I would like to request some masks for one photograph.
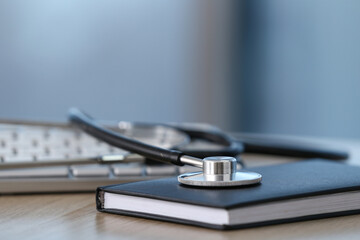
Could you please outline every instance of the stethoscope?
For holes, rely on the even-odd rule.
[[[348,156],[346,152],[323,148],[304,145],[302,147],[294,146],[286,147],[282,144],[279,145],[250,138],[243,138],[242,142],[236,141],[220,130],[213,127],[177,125],[171,124],[144,124],[125,122],[120,122],[117,129],[105,128],[86,114],[75,108],[69,110],[69,121],[92,136],[109,144],[153,160],[170,163],[180,166],[189,165],[202,168],[202,171],[182,174],[178,176],[178,181],[183,184],[187,185],[205,187],[225,187],[251,185],[260,183],[262,179],[261,174],[237,169],[242,167],[242,161],[236,156],[244,152],[251,152],[283,155],[310,158],[324,158],[337,160],[344,159]],[[189,138],[206,140],[222,147],[201,149],[197,148],[189,148],[180,143],[186,143]],[[149,144],[144,143],[144,133],[151,131],[150,138],[160,140],[159,144],[154,145],[153,141]],[[138,130],[141,136],[141,141],[136,140],[136,133]],[[106,156],[104,156],[101,162],[106,162]],[[160,137],[155,133],[161,132]]]
[[[243,146],[233,141],[225,134],[218,132],[208,132],[205,134],[195,130],[186,132],[193,137],[199,137],[223,145],[224,149],[211,150],[207,150],[206,153],[199,151],[190,151],[186,153],[180,150],[168,149],[162,148],[144,143],[128,137],[120,133],[103,127],[86,114],[75,108],[69,110],[69,120],[74,124],[90,135],[111,145],[140,155],[153,160],[174,164],[180,166],[187,165],[202,168],[202,171],[182,174],[178,176],[178,181],[183,184],[187,185],[203,187],[227,187],[249,185],[261,183],[262,178],[261,174],[247,171],[237,171],[237,161],[235,156],[243,151]],[[231,156],[220,156],[225,153]],[[215,155],[209,157],[209,153]],[[204,156],[208,157],[199,158]]]

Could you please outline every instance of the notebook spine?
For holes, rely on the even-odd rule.
[[[104,192],[101,188],[97,188],[96,193],[96,207],[98,211],[102,211],[104,208]]]

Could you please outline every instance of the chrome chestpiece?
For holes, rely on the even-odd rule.
[[[178,176],[178,181],[183,184],[187,185],[209,187],[228,187],[235,186],[250,185],[259,183],[262,179],[261,174],[256,173],[252,172],[242,171],[237,171],[237,162],[235,158],[222,156],[218,156],[216,157],[207,157],[202,160],[202,166],[203,170],[202,172],[186,173]]]

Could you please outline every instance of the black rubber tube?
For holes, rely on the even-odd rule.
[[[233,140],[225,134],[219,131],[211,130],[204,130],[198,129],[200,130],[189,129],[181,127],[174,127],[177,129],[184,132],[188,135],[193,139],[200,139],[209,141],[222,146],[222,148],[218,148],[202,150],[192,149],[185,149],[181,146],[176,149],[181,151],[187,155],[194,156],[199,158],[203,158],[211,156],[231,156],[235,157],[241,154],[244,149],[242,143]]]
[[[184,155],[181,151],[171,150],[165,149],[150,145],[144,143],[127,137],[116,132],[106,129],[95,122],[92,118],[76,108],[71,108],[69,111],[69,121],[73,124],[77,126],[87,133],[94,137],[103,141],[111,145],[143,156],[147,158],[163,162],[171,163],[177,165],[182,166],[185,165],[181,162],[180,157]]]

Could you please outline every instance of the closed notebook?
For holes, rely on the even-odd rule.
[[[170,178],[114,185],[97,188],[97,209],[102,212],[114,213],[180,223],[219,229],[232,229],[305,220],[360,213],[360,168],[324,160],[310,160],[294,163],[277,165],[248,169],[263,174],[262,184],[244,187],[220,188],[202,188],[186,186],[178,183],[176,178]]]

